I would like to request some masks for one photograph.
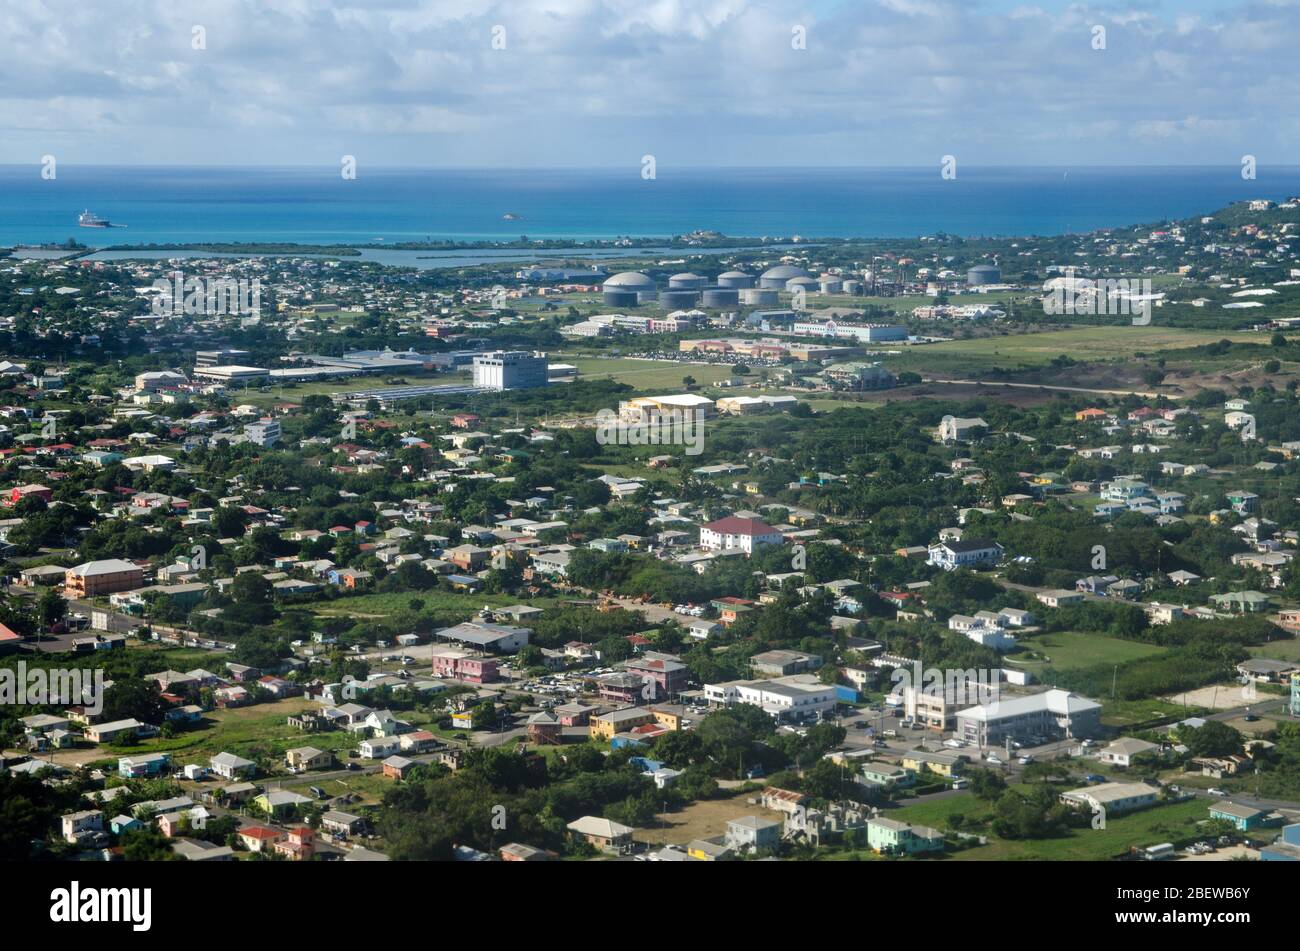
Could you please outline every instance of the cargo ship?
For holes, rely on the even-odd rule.
[[[80,227],[93,228],[101,228],[124,227],[126,226],[112,224],[108,219],[102,218],[85,209],[79,216],[78,222]]]

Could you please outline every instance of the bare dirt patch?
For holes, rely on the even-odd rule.
[[[760,804],[750,804],[746,799],[757,798],[758,793],[748,793],[725,799],[697,801],[679,811],[667,814],[660,813],[658,821],[653,828],[639,829],[634,833],[634,840],[655,845],[662,845],[666,842],[683,845],[693,840],[723,835],[726,831],[727,822],[744,816],[757,815],[772,819],[782,818],[780,814],[763,808]]]

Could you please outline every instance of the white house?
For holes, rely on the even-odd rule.
[[[213,772],[225,779],[233,780],[253,775],[256,771],[256,764],[252,761],[227,752],[223,752],[210,758],[210,766]]]
[[[1004,549],[1000,544],[986,539],[968,539],[944,541],[929,547],[927,563],[948,570],[996,565],[1004,556]]]
[[[1130,766],[1134,757],[1146,752],[1158,749],[1157,745],[1140,739],[1129,737],[1121,737],[1108,745],[1100,751],[1098,757],[1101,762],[1118,766],[1126,767]]]
[[[368,759],[382,759],[400,751],[400,737],[393,735],[370,738],[362,741],[359,746],[360,757]]]

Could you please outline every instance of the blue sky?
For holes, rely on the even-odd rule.
[[[335,165],[346,154],[365,164],[415,166],[636,166],[644,155],[679,165],[932,165],[948,154],[968,165],[1236,164],[1248,153],[1264,164],[1300,164],[1300,76],[1293,64],[1300,34],[1299,0],[1079,3],[1000,0],[485,0],[358,0],[354,2],[230,0],[28,0],[0,6],[0,163],[36,163],[47,153],[67,163]],[[1093,48],[1103,28],[1106,48]]]

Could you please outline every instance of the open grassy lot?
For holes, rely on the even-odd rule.
[[[362,796],[362,804],[377,804],[386,792],[396,784],[395,780],[385,778],[382,773],[362,774],[357,773],[341,779],[313,780],[309,773],[295,778],[293,782],[279,783],[279,788],[311,797],[310,787],[315,786],[321,789],[331,797],[335,797],[350,793]],[[348,809],[354,809],[359,804],[355,803]]]
[[[1020,646],[1040,655],[1040,659],[1028,659],[1018,652],[1007,657],[1008,663],[1038,675],[1048,668],[1063,670],[1074,669],[1101,664],[1122,664],[1164,652],[1166,648],[1102,635],[1073,632],[1052,632],[1024,638],[1020,642]]]
[[[1110,859],[1125,852],[1132,846],[1145,846],[1167,841],[1178,843],[1198,835],[1198,823],[1209,818],[1205,803],[1190,800],[1156,807],[1134,813],[1109,818],[1105,829],[1078,828],[1056,838],[1037,840],[1006,840],[990,835],[988,844],[953,853],[949,859],[962,860],[1098,861]],[[968,793],[887,812],[890,818],[944,829],[951,814],[962,814],[969,820],[977,820],[991,813],[991,805]]]
[[[1157,719],[1165,719],[1173,717],[1182,718],[1197,716],[1207,712],[1202,708],[1194,706],[1186,706],[1157,698],[1138,700],[1112,700],[1103,697],[1097,698],[1102,704],[1102,721],[1103,725],[1122,730],[1128,727]]]
[[[222,675],[230,654],[197,648],[185,648],[165,645],[155,642],[146,642],[131,638],[127,642],[127,649],[145,654],[168,669],[186,671],[201,668]]]
[[[902,354],[885,361],[891,370],[909,370],[957,375],[997,367],[1011,370],[1044,366],[1057,356],[1066,355],[1077,361],[1093,361],[1131,359],[1136,352],[1166,351],[1201,346],[1222,339],[1259,343],[1259,334],[1172,328],[1155,325],[1137,327],[1119,325],[1075,328],[1046,332],[970,339],[903,348]]]
[[[731,377],[731,367],[715,365],[700,365],[684,363],[623,358],[611,358],[583,356],[571,353],[557,353],[551,361],[571,364],[578,367],[578,379],[613,379],[641,390],[654,391],[679,392],[683,389],[682,378],[691,375],[700,386],[711,385]]]
[[[114,762],[120,756],[160,752],[170,752],[175,763],[204,762],[211,756],[226,751],[251,759],[266,758],[281,761],[285,751],[294,747],[310,745],[319,749],[332,751],[355,748],[359,737],[342,731],[306,734],[288,725],[287,716],[319,706],[316,702],[302,698],[290,698],[279,702],[208,712],[200,724],[172,738],[157,738],[145,740],[132,747],[109,746],[102,748]]]
[[[463,611],[467,619],[485,605],[502,607],[520,603],[520,599],[515,596],[479,593],[473,594],[436,590],[395,593],[381,593],[342,597],[331,601],[306,605],[315,613],[322,616],[384,617],[409,611],[412,600],[422,601],[422,610],[447,611]],[[553,603],[552,599],[530,599],[528,603],[544,609]]]
[[[1294,661],[1300,661],[1300,639],[1277,640],[1263,645],[1249,647],[1248,650],[1252,657],[1259,657],[1289,662]]]

